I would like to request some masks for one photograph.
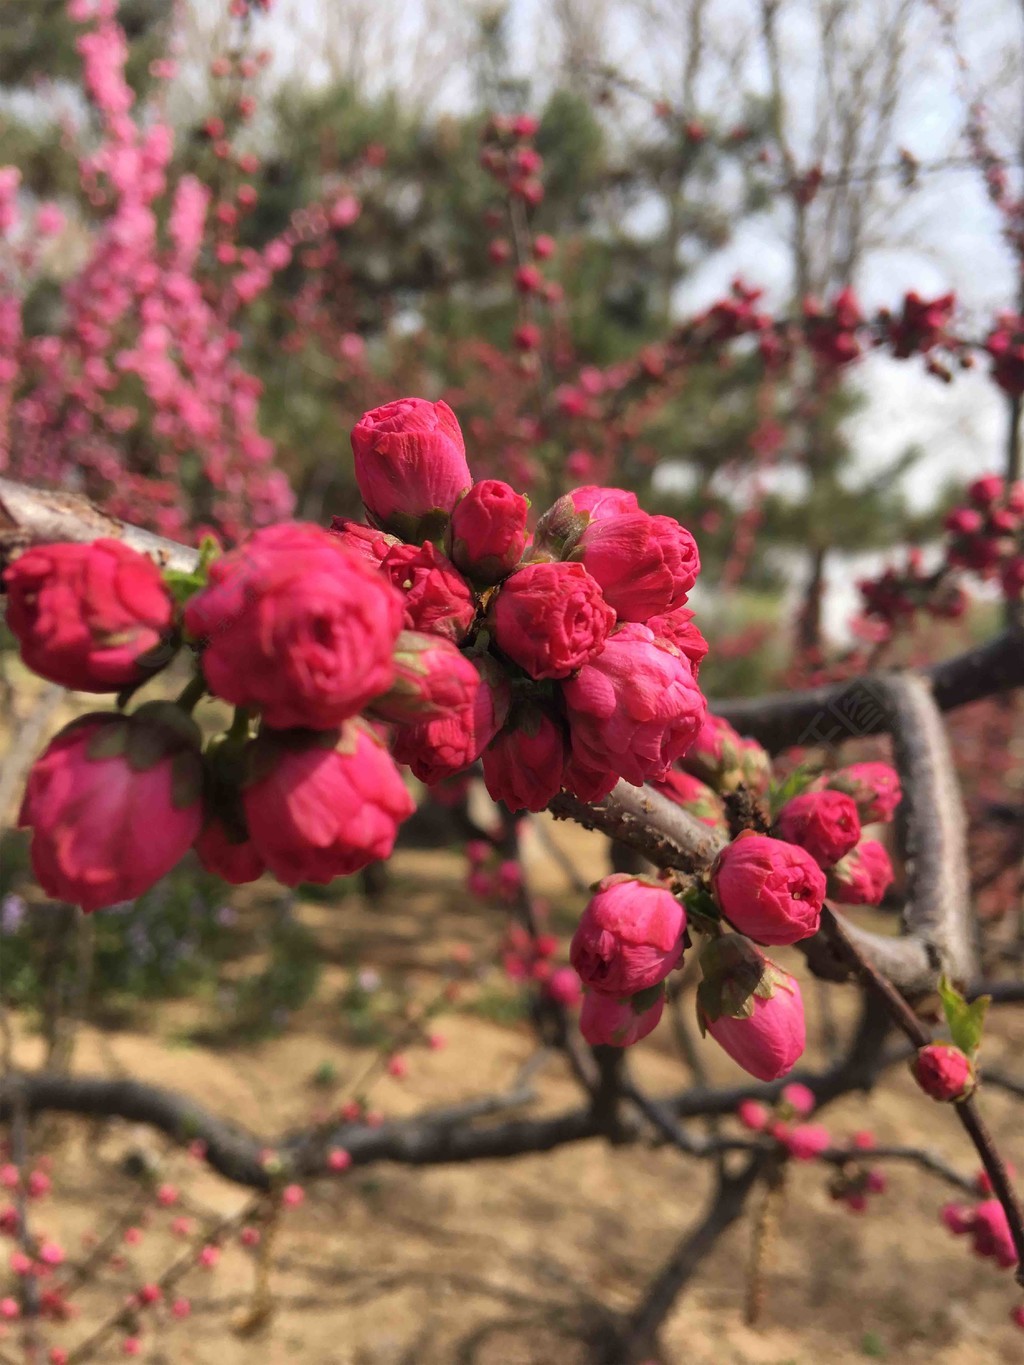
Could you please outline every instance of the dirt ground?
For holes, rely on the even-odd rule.
[[[409,1169],[388,1164],[358,1169],[309,1189],[304,1205],[288,1211],[276,1240],[271,1282],[275,1313],[253,1333],[241,1327],[253,1285],[252,1256],[233,1241],[214,1270],[192,1270],[180,1288],[192,1301],[192,1317],[144,1334],[143,1361],[198,1365],[583,1365],[582,1332],[600,1310],[627,1311],[703,1205],[710,1177],[700,1165],[664,1148],[613,1148],[594,1140],[547,1154],[471,1166]],[[936,1179],[902,1166],[889,1167],[889,1189],[859,1217],[830,1200],[824,1170],[798,1166],[769,1258],[765,1317],[756,1329],[742,1323],[751,1219],[728,1231],[675,1309],[663,1333],[664,1360],[684,1365],[802,1365],[887,1360],[907,1365],[983,1365],[1024,1360],[1024,1334],[1008,1321],[1019,1295],[1008,1274],[976,1259],[939,1224],[938,1209],[952,1195]],[[263,1135],[301,1125],[330,1095],[311,1086],[313,1072],[331,1062],[343,1083],[371,1056],[338,1040],[338,997],[356,966],[411,973],[417,998],[429,997],[456,942],[487,953],[500,937],[501,922],[464,896],[459,859],[448,853],[407,852],[395,860],[396,881],[385,906],[371,907],[354,894],[336,906],[305,904],[299,913],[320,937],[327,965],[316,997],[277,1039],[226,1048],[183,1044],[193,1003],[149,1008],[137,1028],[81,1031],[73,1069],[139,1077],[183,1090]],[[42,1134],[54,1161],[54,1195],[34,1208],[37,1228],[60,1237],[72,1258],[82,1257],[83,1234],[102,1234],[138,1205],[138,1184],[124,1170],[127,1152],[160,1161],[160,1178],[182,1186],[193,1206],[229,1213],[248,1196],[147,1132],[127,1124],[50,1120]],[[459,1009],[436,1022],[447,1046],[412,1050],[405,1079],[384,1075],[373,1084],[371,1102],[388,1117],[508,1087],[534,1047],[528,1029]],[[926,1144],[968,1174],[975,1162],[952,1116],[918,1096],[901,1067],[871,1098],[849,1098],[827,1111],[827,1122],[838,1138],[869,1125],[880,1139]],[[167,1229],[178,1210],[152,1210],[141,1244],[122,1249],[127,1263],[77,1294],[82,1314],[71,1324],[45,1328],[47,1344],[75,1344],[131,1288],[162,1271],[181,1249]],[[634,1056],[638,1076],[654,1091],[678,1088],[685,1078],[665,1025]],[[1005,1010],[992,1030],[988,1059],[1019,1074],[1024,1012]],[[985,1104],[1006,1156],[1024,1170],[1020,1111],[993,1092]],[[574,1101],[575,1091],[556,1060],[537,1079],[537,1113]],[[552,836],[597,874],[604,849],[593,837],[558,825]],[[537,845],[532,870],[540,891],[565,899],[563,875]],[[42,1044],[17,1020],[16,1059],[32,1064]],[[740,1075],[709,1043],[704,1048],[714,1079],[736,1080]],[[95,1358],[122,1359],[116,1336]]]

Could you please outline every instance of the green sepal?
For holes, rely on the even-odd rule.
[[[742,935],[731,933],[710,938],[702,950],[699,959],[704,978],[697,989],[698,1015],[712,1022],[722,1017],[750,1018],[754,1011],[754,998],[771,999],[777,988],[785,983],[786,975],[752,943]]]
[[[133,725],[143,724],[159,728],[173,738],[176,743],[171,747],[181,747],[193,749],[197,751],[202,748],[202,734],[199,727],[189,714],[182,710],[175,702],[153,700],[142,704],[131,715],[130,719]]]
[[[220,819],[231,843],[244,843],[249,837],[241,800],[241,790],[248,766],[248,737],[241,734],[241,724],[248,724],[248,713],[242,708],[236,708],[235,719],[231,730],[211,741],[205,750],[202,771],[206,811]],[[238,733],[232,733],[236,724],[240,727]]]
[[[182,810],[190,808],[201,800],[203,793],[203,773],[202,766],[197,754],[189,750],[181,750],[172,757],[171,778],[172,803],[175,809]]]
[[[450,513],[446,510],[439,508],[435,508],[421,517],[416,525],[415,539],[419,543],[429,540],[433,542],[443,551],[445,540],[450,522]]]
[[[90,737],[86,746],[86,757],[91,761],[125,757],[130,727],[125,719],[112,714],[96,713],[90,716],[83,717],[72,725],[80,725],[83,721],[94,720],[100,715],[105,722]]]
[[[664,982],[660,982],[636,993],[630,999],[631,1010],[634,1015],[641,1015],[651,1008],[664,993]]]
[[[530,554],[531,560],[546,559],[569,559],[592,518],[588,511],[577,511],[570,494],[564,494],[543,514],[537,525]]]
[[[956,1046],[973,1061],[982,1043],[984,1023],[992,997],[988,995],[979,997],[970,1003],[944,975],[940,980],[938,987],[951,1037]]]
[[[440,551],[444,552],[451,514],[443,508],[434,508],[418,517],[407,513],[397,513],[386,524],[366,508],[366,517],[368,524],[411,545],[420,546],[425,541],[432,541]]]
[[[359,727],[355,722],[348,722],[344,727],[325,730],[294,729],[278,730],[263,728],[258,738],[248,743],[243,750],[244,770],[241,786],[248,787],[266,779],[275,769],[281,755],[290,751],[307,750],[314,747],[329,750],[337,748],[341,752],[354,753]]]

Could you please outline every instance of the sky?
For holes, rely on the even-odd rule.
[[[923,187],[910,196],[894,194],[875,241],[862,260],[855,283],[867,308],[897,301],[911,287],[926,295],[956,290],[962,325],[980,331],[996,310],[1011,305],[1014,289],[1013,265],[977,169],[970,167],[923,177]],[[990,110],[994,143],[1004,151],[1020,139],[1022,16],[1019,0],[962,0],[956,24],[957,43],[967,65],[958,72],[934,10],[955,0],[916,0],[893,138],[925,164],[964,151],[965,98],[983,90]],[[280,0],[272,25],[278,69],[300,68],[310,80],[326,69],[325,53],[371,56],[369,69],[443,108],[463,109],[470,95],[465,68],[454,56],[471,30],[472,9],[492,0]],[[848,427],[862,473],[881,468],[912,444],[924,447],[928,457],[906,476],[910,501],[924,507],[947,479],[999,468],[1005,436],[1005,405],[999,393],[980,373],[961,375],[948,387],[926,373],[919,361],[896,362],[874,355],[853,372],[867,402]],[[645,89],[671,95],[686,52],[685,0],[563,0],[593,27],[604,58]],[[730,244],[699,267],[680,289],[675,304],[682,316],[723,295],[735,275],[765,288],[769,306],[784,310],[792,294],[792,270],[784,217],[777,211],[739,224]],[[706,0],[711,18],[706,81],[698,87],[698,104],[722,117],[737,82],[728,80],[727,61],[739,51],[744,82],[767,87],[756,31],[758,0]],[[822,0],[783,0],[781,9],[787,96],[798,153],[810,157],[821,68],[814,17]],[[513,63],[542,81],[558,49],[551,0],[510,0],[508,29]],[[878,44],[882,17],[907,0],[851,0],[845,39],[856,50]],[[836,578],[825,612],[830,626],[839,632],[854,602],[850,575],[876,569],[879,560],[873,556]],[[621,118],[650,118],[650,102],[626,99]],[[342,15],[360,11],[365,23],[346,28]],[[652,27],[637,16],[646,9],[662,16]]]

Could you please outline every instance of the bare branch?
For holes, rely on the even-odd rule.
[[[712,711],[730,722],[741,734],[755,738],[772,754],[794,745],[840,745],[850,740],[884,732],[888,727],[888,713],[878,705],[878,694],[885,686],[889,674],[867,674],[844,682],[802,690],[711,703]],[[1024,686],[1024,629],[1011,627],[982,644],[919,672],[929,682],[938,710],[947,711],[991,695]]]
[[[134,548],[153,557],[161,567],[189,571],[195,568],[199,556],[195,550],[126,523],[103,512],[83,496],[56,490],[40,490],[0,477],[0,566],[30,546],[64,541],[87,542],[103,537],[119,538]]]

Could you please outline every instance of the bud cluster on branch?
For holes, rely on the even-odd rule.
[[[751,802],[767,835],[744,827],[688,891],[624,876],[602,882],[573,940],[572,961],[585,988],[581,1026],[588,1041],[627,1045],[653,1029],[663,1010],[665,983],[695,932],[705,935],[700,1023],[750,1072],[768,1080],[788,1071],[804,1048],[803,1012],[798,983],[758,947],[796,943],[817,933],[827,882],[851,901],[878,901],[893,876],[881,844],[861,838],[861,819],[889,819],[899,798],[899,780],[885,765],[867,764],[776,790],[767,753],[709,713],[697,678],[707,647],[685,602],[701,567],[694,539],[677,521],[643,512],[631,492],[588,485],[560,498],[531,528],[529,501],[501,480],[473,481],[458,421],[445,403],[405,398],[363,415],[351,437],[368,525],[337,518],[330,530],[292,522],[257,530],[241,548],[223,554],[209,541],[193,571],[165,570],[119,540],[28,549],[5,572],[8,618],[26,664],[43,677],[91,693],[119,693],[117,710],[92,712],[61,731],[31,771],[19,821],[32,830],[32,864],[46,893],[93,910],[141,895],[192,847],[205,867],[237,885],[271,873],[286,885],[329,881],[389,855],[414,802],[397,766],[404,763],[428,787],[448,782],[481,761],[485,786],[510,812],[543,810],[561,791],[587,802],[603,800],[618,782],[648,783],[724,834],[737,800]],[[184,648],[194,672],[178,701],[130,702]],[[230,727],[206,741],[191,712],[206,694],[235,707]]]

